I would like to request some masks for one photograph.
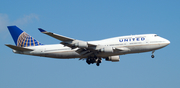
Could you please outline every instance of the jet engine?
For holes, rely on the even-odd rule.
[[[88,48],[88,46],[87,42],[77,42],[73,44],[75,47],[84,48]]]
[[[113,52],[113,47],[104,47],[99,50],[100,52],[111,53]]]
[[[110,56],[105,58],[107,62],[108,61],[116,62],[120,61],[120,56],[118,55],[114,56]]]
[[[88,43],[83,41],[77,40],[73,40],[75,41],[65,41],[60,43],[63,44],[67,46],[75,47],[76,49],[76,47],[83,48],[88,48]]]

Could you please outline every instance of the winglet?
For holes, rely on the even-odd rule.
[[[43,32],[48,32],[44,30],[45,29],[39,28],[38,28],[40,32],[45,33]]]

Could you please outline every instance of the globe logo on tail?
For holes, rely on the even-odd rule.
[[[26,47],[33,46],[44,45],[40,43],[32,37],[26,33],[24,32],[22,32],[18,38],[17,41],[17,46],[22,47]]]

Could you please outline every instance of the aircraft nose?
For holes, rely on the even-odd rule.
[[[169,46],[170,42],[169,39],[168,41],[167,39],[166,41]]]
[[[164,38],[161,39],[162,43],[159,44],[161,45],[159,46],[164,47],[170,44],[170,41]]]
[[[166,45],[169,45],[170,43],[170,41],[166,39],[165,40]]]

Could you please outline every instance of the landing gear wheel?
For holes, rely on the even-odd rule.
[[[99,58],[98,63],[101,63],[101,59],[100,60]]]
[[[94,64],[95,63],[95,59],[93,57],[91,60],[90,58],[90,63]]]
[[[152,53],[151,57],[154,58],[155,57],[154,54],[155,51],[152,51]]]
[[[101,65],[99,64],[101,63],[96,63],[97,66]]]
[[[89,64],[91,64],[90,59],[88,59],[86,60],[87,64],[91,65]]]
[[[150,56],[153,58],[156,56],[152,55]]]
[[[98,66],[99,66],[101,62],[101,58],[100,60],[99,58],[96,64]]]

